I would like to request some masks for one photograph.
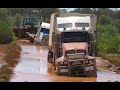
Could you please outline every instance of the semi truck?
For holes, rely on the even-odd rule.
[[[37,44],[44,45],[48,45],[49,37],[50,24],[45,22],[42,22],[41,21],[40,26],[36,34],[34,42]]]
[[[25,17],[23,18],[22,18],[20,26],[14,26],[13,29],[14,32],[17,37],[22,38],[26,38],[27,35],[25,34],[28,32],[32,34],[35,34],[37,32],[36,21],[34,17]]]
[[[51,14],[50,27],[49,39],[48,48],[49,49],[47,58],[49,63],[52,63],[55,69],[55,71],[57,74],[58,75],[67,74],[68,76],[77,75],[81,75],[89,77],[97,77],[96,60],[95,58],[96,54],[96,24],[97,16],[92,14],[88,14],[72,13],[60,13],[56,12],[56,13]]]

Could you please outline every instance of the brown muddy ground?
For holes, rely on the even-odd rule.
[[[7,63],[3,60],[4,55],[5,57],[5,52],[7,45],[1,44],[0,45],[0,67],[3,67],[1,66]]]
[[[20,49],[19,45],[7,44],[0,44],[0,82],[8,82],[11,77],[13,69],[18,62],[19,61]]]
[[[30,43],[26,40],[20,40],[20,44],[22,51],[21,49],[21,54],[19,60],[19,62],[14,69],[14,74],[10,80],[10,82],[111,82],[120,81],[120,74],[116,74],[115,72],[109,70],[108,66],[100,57],[96,58],[97,60],[97,64],[98,68],[97,73],[97,78],[91,77],[75,77],[61,76],[57,76],[54,71],[52,64],[47,62],[47,55],[48,49],[46,47],[32,44]]]

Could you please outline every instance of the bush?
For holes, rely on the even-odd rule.
[[[98,30],[97,37],[98,35],[97,40],[97,48],[99,52],[106,53],[120,53],[120,44],[119,46],[120,42],[120,36],[117,29],[115,28],[116,27],[110,24],[108,25],[104,25],[98,24],[97,27],[97,32]]]
[[[1,20],[0,23],[0,43],[2,43],[3,44],[12,42],[15,38],[14,34],[12,30],[12,27],[9,21],[8,23],[8,20],[3,20],[5,21]]]

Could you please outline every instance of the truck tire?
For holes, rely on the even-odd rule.
[[[32,44],[34,42],[34,38],[30,37],[29,40]]]
[[[86,77],[97,77],[97,71],[94,71],[94,72],[90,74],[88,73],[87,72]]]
[[[50,64],[52,61],[52,53],[48,52],[48,56],[47,59]]]
[[[60,75],[60,69],[58,63],[55,68],[56,68],[56,73],[59,77]]]
[[[52,63],[54,67],[55,71],[56,69],[56,65],[55,58],[55,54],[53,54]]]

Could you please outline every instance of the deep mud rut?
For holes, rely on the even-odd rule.
[[[48,49],[46,47],[37,45],[30,44],[28,41],[22,40],[20,41],[20,45],[22,49],[20,57],[19,62],[14,69],[14,73],[10,80],[10,82],[111,82],[120,81],[120,74],[116,74],[115,72],[108,70],[103,70],[99,68],[98,67],[97,74],[97,78],[93,77],[75,77],[61,76],[57,76],[54,71],[54,69],[52,65],[52,64],[47,62],[47,57]],[[97,58],[97,64],[98,66],[103,62],[99,60],[101,58]]]

